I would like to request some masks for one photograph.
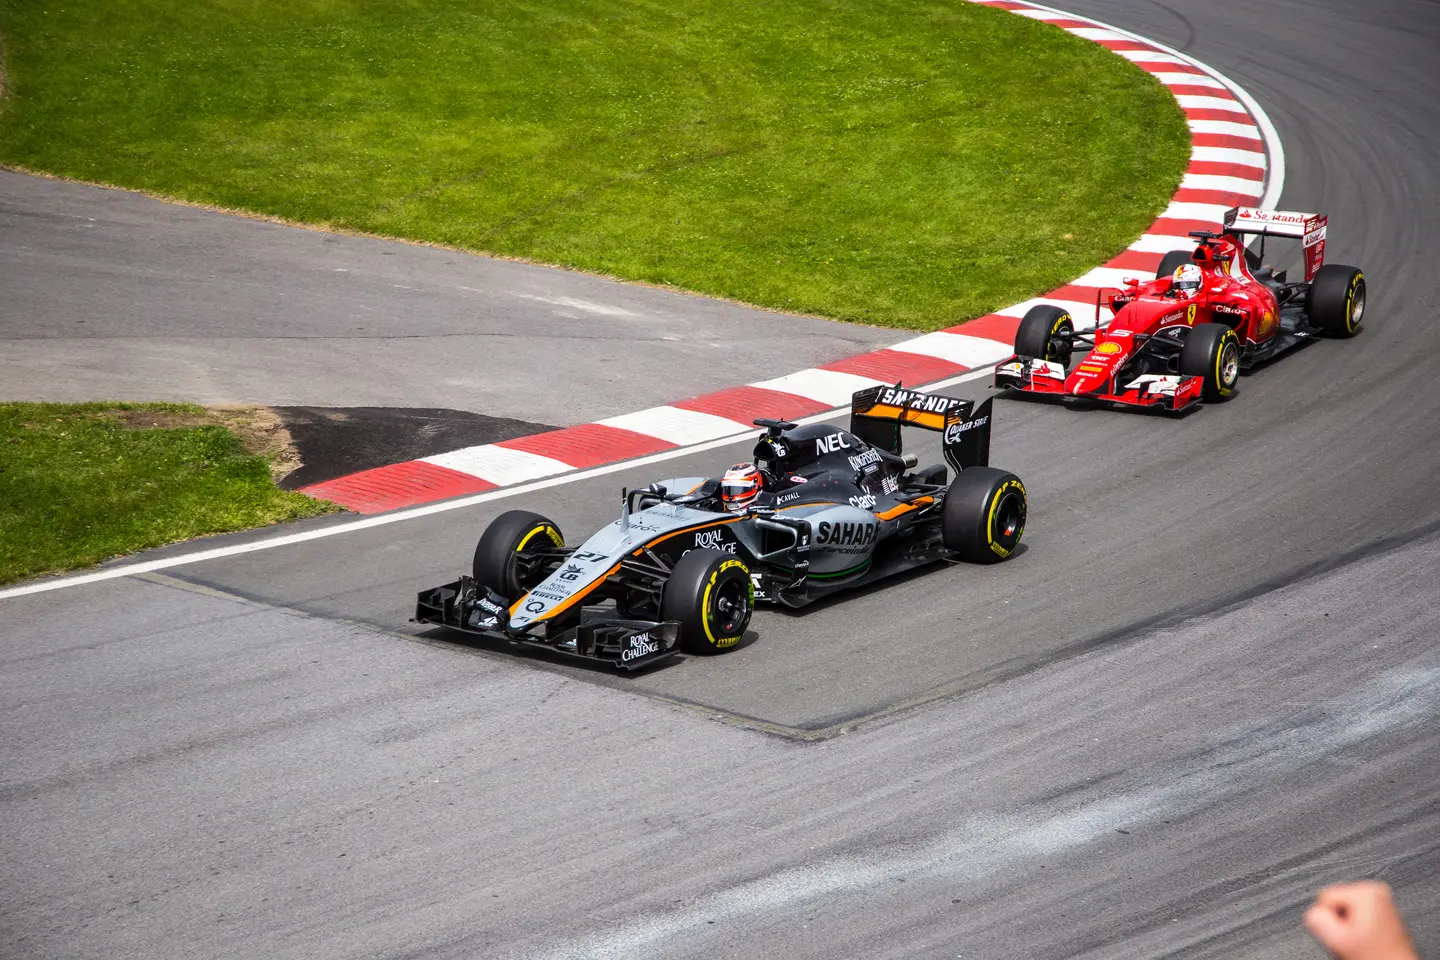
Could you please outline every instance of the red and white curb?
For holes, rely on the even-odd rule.
[[[1246,92],[1213,69],[1173,49],[1098,22],[1039,5],[1011,0],[972,0],[1045,22],[1102,45],[1153,75],[1170,90],[1185,113],[1192,138],[1191,158],[1177,193],[1149,229],[1116,258],[1048,294],[944,330],[770,380],[740,386],[625,415],[368,470],[302,488],[304,492],[366,515],[466,495],[751,432],[754,417],[794,419],[844,407],[857,389],[898,380],[917,387],[990,365],[1009,355],[1019,320],[1031,306],[1044,301],[1068,308],[1079,324],[1092,323],[1100,289],[1119,286],[1125,277],[1153,273],[1165,252],[1189,245],[1188,230],[1214,229],[1232,206],[1274,206],[1283,180],[1283,157],[1278,136],[1257,103]]]

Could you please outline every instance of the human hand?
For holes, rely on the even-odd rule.
[[[1325,887],[1318,892],[1315,903],[1306,911],[1303,919],[1308,931],[1338,960],[1419,960],[1392,897],[1391,887],[1382,882],[1370,880]]]

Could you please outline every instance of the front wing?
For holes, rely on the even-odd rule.
[[[461,632],[503,640],[516,645],[545,650],[589,661],[598,661],[622,670],[633,671],[678,654],[679,624],[673,621],[657,622],[598,617],[588,619],[582,615],[581,622],[554,635],[537,635],[528,631],[513,633],[507,629],[508,609],[500,598],[482,593],[472,578],[462,576],[459,580],[419,592],[414,621],[436,625]]]
[[[1159,407],[1173,412],[1185,409],[1201,400],[1203,377],[1195,376],[1145,374],[1131,379],[1122,385],[1116,383],[1114,391],[1090,391],[1077,395],[1092,399],[1140,407]],[[1065,369],[1058,363],[1015,355],[1003,361],[995,367],[994,386],[1028,393],[1066,398],[1073,395],[1067,390]]]

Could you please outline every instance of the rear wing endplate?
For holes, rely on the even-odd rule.
[[[1311,280],[1322,264],[1328,221],[1328,217],[1317,214],[1235,207],[1223,214],[1224,231],[1236,235],[1259,235],[1263,238],[1267,236],[1278,236],[1301,239],[1304,256],[1307,282]]]
[[[901,426],[914,426],[943,433],[942,446],[945,459],[957,472],[972,466],[988,465],[989,456],[992,397],[977,406],[973,401],[906,389],[898,384],[892,387],[882,385],[858,391],[852,395],[850,432],[871,445],[898,455],[902,452]]]

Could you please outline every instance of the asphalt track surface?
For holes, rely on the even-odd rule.
[[[1075,2],[1066,6],[1186,50],[1237,80],[1265,106],[1286,144],[1286,207],[1330,214],[1329,260],[1363,266],[1371,289],[1365,331],[1352,342],[1320,342],[1244,379],[1238,399],[1180,420],[999,402],[993,460],[1024,476],[1033,502],[1026,551],[1001,567],[943,567],[800,615],[759,615],[756,641],[729,656],[685,662],[629,680],[406,633],[412,592],[460,571],[486,519],[511,505],[544,510],[573,535],[613,518],[622,484],[714,470],[745,454],[739,445],[411,521],[133,578],[0,602],[5,737],[0,823],[10,863],[0,884],[0,922],[16,956],[945,956],[984,957],[1317,956],[1298,929],[1298,913],[1317,884],[1364,875],[1391,881],[1424,946],[1440,944],[1440,647],[1440,498],[1435,492],[1439,281],[1428,241],[1437,235],[1437,7],[1420,3],[1209,4],[1204,8]]]

